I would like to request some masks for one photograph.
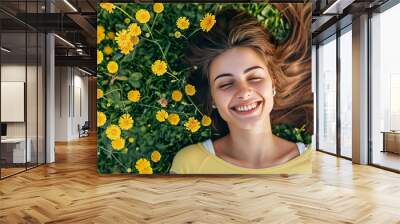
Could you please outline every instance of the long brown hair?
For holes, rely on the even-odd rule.
[[[197,66],[197,70],[190,75],[189,80],[198,87],[198,93],[195,99],[205,113],[212,116],[215,137],[224,136],[229,132],[226,122],[222,119],[217,111],[212,109],[211,104],[212,103],[209,80],[210,63],[220,54],[235,47],[249,47],[263,57],[276,90],[276,94],[274,98],[274,107],[270,115],[272,124],[285,123],[298,127],[305,124],[308,132],[313,133],[313,95],[311,91],[311,55],[310,42],[311,4],[272,4],[281,11],[291,27],[291,32],[287,40],[283,44],[278,44],[272,39],[272,35],[252,16],[245,12],[234,9],[225,9],[216,14],[216,25],[208,33],[200,32],[190,41],[186,55],[186,60],[190,66]]]

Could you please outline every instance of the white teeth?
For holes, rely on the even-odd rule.
[[[254,103],[250,105],[236,107],[235,109],[241,112],[243,112],[251,110],[256,108],[257,107],[257,103]]]

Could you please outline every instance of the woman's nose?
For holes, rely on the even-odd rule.
[[[236,95],[238,99],[242,100],[246,100],[250,98],[253,91],[252,90],[248,85],[244,84],[240,84],[238,89],[238,91]]]

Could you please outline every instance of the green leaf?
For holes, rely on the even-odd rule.
[[[129,79],[129,80],[136,81],[140,80],[143,76],[142,73],[138,72],[132,72],[131,74],[130,72]]]
[[[138,89],[142,86],[141,85],[139,81],[135,81],[129,80],[129,82],[132,86],[134,88]]]
[[[117,102],[119,101],[121,97],[119,92],[117,91],[113,91],[115,92],[111,92],[108,96],[113,102]]]
[[[128,80],[128,77],[124,76],[117,76],[116,79],[119,80],[124,81]]]

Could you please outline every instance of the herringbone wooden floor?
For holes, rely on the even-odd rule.
[[[0,181],[0,223],[211,223],[381,223],[400,223],[400,175],[371,167],[355,165],[348,161],[315,151],[313,160],[314,170],[313,175],[270,176],[220,176],[162,177],[101,176],[96,173],[96,144],[94,136],[66,144],[58,144],[56,150],[57,163],[40,167],[7,179]]]

